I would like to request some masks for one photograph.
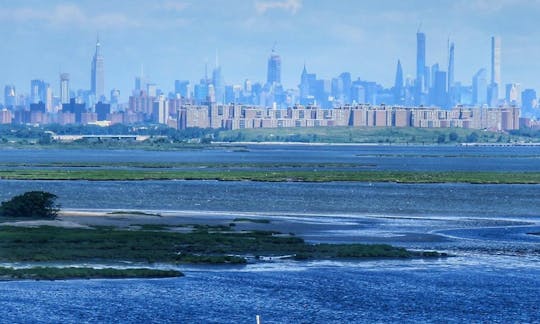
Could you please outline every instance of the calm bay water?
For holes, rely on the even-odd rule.
[[[467,267],[462,269],[433,264],[412,264],[403,260],[399,266],[387,260],[358,267],[351,265],[299,265],[291,270],[286,267],[265,271],[250,270],[224,271],[188,271],[185,278],[158,280],[104,280],[53,282],[13,282],[0,284],[1,305],[5,322],[107,322],[158,323],[169,322],[192,323],[255,323],[255,314],[261,314],[264,323],[294,323],[433,322],[496,322],[500,323],[517,322],[530,323],[538,320],[540,294],[538,271],[523,269],[513,270],[499,269],[484,265]]]
[[[64,209],[136,209],[209,213],[268,215],[281,219],[307,219],[324,224],[330,230],[305,234],[308,240],[382,241],[412,248],[434,248],[454,253],[457,257],[435,260],[373,260],[361,262],[286,262],[256,264],[235,268],[215,268],[179,267],[187,276],[177,279],[143,280],[83,280],[48,282],[0,282],[0,307],[4,310],[1,322],[111,322],[254,323],[256,314],[261,314],[264,323],[421,322],[540,322],[540,237],[526,234],[540,231],[540,185],[403,184],[381,183],[278,183],[191,181],[101,182],[77,181],[0,181],[0,201],[27,190],[47,190],[58,194]],[[311,147],[255,146],[244,152],[218,150],[178,152],[106,151],[56,151],[0,150],[0,162],[63,162],[67,161],[140,162],[328,162],[369,163],[381,169],[428,170],[499,170],[540,171],[540,147],[482,148],[444,147]],[[294,229],[302,233],[301,225]]]
[[[385,146],[363,145],[350,146],[290,145],[246,145],[247,151],[230,148],[224,148],[163,152],[132,150],[14,150],[0,150],[0,163],[13,162],[39,163],[56,162],[183,162],[194,163],[198,162],[211,163],[255,163],[302,162],[353,163],[364,164],[375,170],[458,171],[540,171],[540,146],[526,147],[517,146],[503,147],[428,146]]]
[[[29,190],[45,190],[55,193],[60,197],[59,201],[64,208],[79,209],[134,209],[157,210],[203,210],[220,211],[322,213],[346,213],[392,215],[436,215],[492,217],[499,216],[537,216],[540,209],[540,185],[497,185],[358,183],[339,182],[325,183],[279,183],[200,181],[110,181],[106,182],[90,181],[32,181],[0,180],[0,199],[3,200]]]

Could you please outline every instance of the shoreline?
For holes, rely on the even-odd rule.
[[[133,145],[118,146],[98,145],[92,146],[80,144],[66,143],[57,143],[45,145],[37,144],[33,144],[11,143],[3,144],[0,150],[52,150],[98,150],[113,151],[117,150],[166,151],[175,151],[211,149],[252,146],[310,146],[321,147],[325,146],[334,147],[436,147],[529,147],[536,147],[540,146],[540,142],[513,142],[509,143],[487,142],[450,142],[446,143],[428,142],[337,142],[317,142],[275,141],[237,141],[233,142],[223,141],[214,141],[208,144],[202,144],[180,143],[176,145],[164,146],[163,147],[150,145],[144,142]]]
[[[149,225],[160,225],[173,228],[199,224],[207,226],[228,226],[235,222],[234,230],[268,230],[283,233],[293,232],[296,236],[304,238],[307,242],[318,243],[383,243],[388,244],[416,242],[433,244],[447,242],[447,236],[432,231],[421,233],[395,231],[387,232],[383,230],[377,232],[370,229],[371,224],[377,224],[381,222],[406,221],[417,222],[437,222],[451,224],[462,221],[462,217],[452,217],[441,215],[426,215],[412,216],[408,215],[320,213],[277,212],[200,210],[130,210],[135,213],[116,213],[122,209],[65,209],[60,212],[57,220],[41,221],[37,224],[27,221],[25,226],[66,226],[66,228],[82,228],[96,226],[109,226],[125,228]],[[540,218],[534,217],[519,218],[499,216],[493,219],[479,217],[465,218],[469,221],[487,223],[486,227],[499,227],[503,226],[516,227],[520,226],[531,227],[540,225]]]

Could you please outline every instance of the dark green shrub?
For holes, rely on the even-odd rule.
[[[1,203],[0,208],[0,215],[5,217],[26,218],[39,218],[54,219],[58,215],[59,209],[59,205],[55,203],[57,196],[51,193],[40,191],[31,191],[20,195],[16,196],[9,200]]]

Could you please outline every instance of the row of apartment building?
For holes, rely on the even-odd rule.
[[[168,101],[164,101],[150,108],[149,104],[142,105],[146,110],[128,110],[124,112],[106,113],[101,117],[95,112],[79,112],[61,111],[55,114],[46,113],[41,111],[11,111],[6,109],[0,110],[0,124],[12,123],[23,124],[46,124],[50,123],[69,124],[90,124],[102,122],[106,124],[133,124],[147,122],[166,124],[171,127],[182,129],[191,127],[232,129],[257,128],[339,126],[364,127],[398,127],[445,128],[451,127],[505,131],[520,129],[520,109],[513,107],[485,108],[456,107],[450,110],[437,108],[415,107],[375,106],[366,105],[346,106],[330,109],[323,109],[316,107],[297,106],[281,109],[239,105],[203,105],[199,106],[185,105],[175,102],[171,105]]]
[[[412,107],[372,106],[367,105],[347,106],[330,109],[323,109],[316,107],[309,107],[297,106],[284,109],[277,109],[235,105],[217,105],[213,106],[184,106],[179,109],[177,115],[178,128],[182,129],[190,127],[235,129],[254,128],[299,127],[334,126],[369,127],[399,127],[446,128],[451,127],[505,131],[519,129],[520,108],[512,107],[488,108],[473,108],[457,107],[450,110],[435,108]]]

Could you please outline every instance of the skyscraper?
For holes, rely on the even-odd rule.
[[[273,48],[270,56],[268,60],[267,75],[267,83],[268,85],[277,84],[281,84],[281,60],[280,56],[276,53],[274,49]]]
[[[61,104],[68,104],[70,99],[70,94],[69,81],[70,75],[67,73],[61,73],[60,76],[60,94]]]
[[[417,65],[416,65],[415,100],[415,104],[418,105],[422,104],[422,97],[427,87],[425,83],[426,81],[426,76],[425,69],[426,71],[425,45],[426,39],[425,34],[418,31],[416,35],[417,35],[417,54],[416,61]]]
[[[450,108],[459,102],[458,96],[459,98],[458,92],[456,88],[454,72],[455,68],[454,57],[454,42],[449,42],[448,57],[448,71],[447,78],[448,76],[447,84],[448,96],[448,100],[447,104]]]
[[[116,89],[112,89],[110,93],[110,102],[112,105],[116,105],[119,103],[120,99],[120,90],[115,88]]]
[[[344,99],[344,103],[351,103],[351,91],[352,83],[351,74],[348,72],[344,72],[339,75],[340,80],[343,84]]]
[[[31,80],[30,98],[30,102],[33,103],[37,103],[41,102],[45,103],[47,100],[47,89],[49,85],[44,81],[42,80]]]
[[[95,96],[97,100],[99,100],[105,96],[104,85],[104,61],[103,57],[101,53],[101,46],[99,40],[99,36],[96,43],[96,48],[94,56],[92,61],[91,68],[91,91]]]
[[[304,64],[303,69],[301,75],[299,89],[300,98],[301,100],[308,97],[310,93],[309,75],[307,71],[305,63]]]
[[[449,92],[451,90],[454,84],[454,44],[453,42],[449,44],[448,63],[448,80],[447,84]]]
[[[184,98],[189,98],[189,94],[190,82],[187,80],[175,80],[175,94],[178,95],[179,95]]]
[[[157,84],[153,83],[149,83],[145,86],[147,86],[146,92],[148,97],[154,97],[154,98],[158,96],[158,93]]]
[[[218,57],[216,53],[216,61],[215,66],[212,72],[212,83],[214,87],[215,94],[215,98],[217,103],[224,103],[225,101],[225,85],[224,78],[223,78],[221,66],[219,64]]]
[[[404,84],[402,67],[400,61],[398,59],[396,71],[395,82],[393,91],[394,97],[394,103],[400,105],[404,103],[404,90],[403,86]]]
[[[507,103],[512,105],[521,106],[521,85],[518,83],[511,83],[506,85],[506,94],[505,98]]]
[[[536,108],[537,104],[537,98],[536,91],[533,89],[525,89],[521,94],[521,98],[523,114],[525,116],[529,115],[529,116],[533,114],[533,109]]]
[[[492,36],[491,39],[491,84],[496,84],[500,89],[501,85],[501,41],[500,37],[496,36]]]
[[[436,63],[431,66],[431,70],[429,80],[429,90],[435,86],[436,78],[436,73],[440,71],[440,67],[439,63]]]
[[[487,74],[486,69],[482,68],[475,74],[472,81],[473,89],[472,97],[472,101],[474,105],[483,105],[487,103]]]
[[[5,107],[9,107],[12,108],[16,106],[17,102],[16,90],[14,85],[6,85],[4,91],[4,103]]]
[[[434,76],[432,94],[433,92],[433,103],[437,106],[443,108],[447,108],[447,94],[446,90],[447,88],[446,84],[447,78],[446,72],[442,71],[436,71]]]

